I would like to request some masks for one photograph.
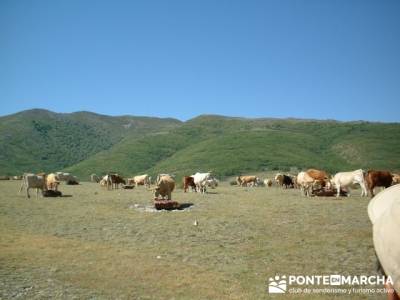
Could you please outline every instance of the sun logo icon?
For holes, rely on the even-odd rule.
[[[269,278],[268,291],[270,293],[285,293],[287,289],[286,276],[284,275],[282,276],[278,276],[277,274],[277,276]]]

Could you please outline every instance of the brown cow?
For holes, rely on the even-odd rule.
[[[195,191],[196,191],[196,186],[194,182],[194,178],[191,176],[184,176],[183,179],[183,184],[184,192],[186,193],[189,187],[193,188],[191,189]]]
[[[313,181],[317,181],[320,182],[322,187],[324,187],[328,184],[330,184],[329,177],[330,177],[326,172],[322,170],[312,169],[308,169],[306,172],[308,176],[309,176],[315,180]]]
[[[367,185],[367,187],[369,191],[371,196],[374,197],[374,191],[373,191],[375,187],[380,186],[386,188],[392,185],[393,178],[391,173],[387,171],[368,170],[367,174],[366,174],[365,178]]]
[[[120,175],[116,174],[108,174],[111,185],[111,189],[115,188],[116,190],[119,186],[119,184],[126,184],[126,182]]]

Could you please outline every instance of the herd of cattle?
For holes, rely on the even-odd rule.
[[[391,173],[388,171],[379,171],[373,170],[365,171],[361,169],[349,172],[339,172],[332,177],[326,172],[322,170],[311,169],[301,172],[296,175],[281,174],[281,173],[276,174],[273,180],[267,178],[263,180],[256,176],[237,176],[236,181],[232,183],[242,187],[266,186],[270,187],[275,184],[284,188],[299,188],[304,196],[333,196],[350,195],[350,189],[356,185],[361,186],[361,196],[368,196],[368,191],[371,196],[374,196],[374,187],[382,187],[386,188],[394,184],[400,183],[400,175]],[[108,189],[125,188],[132,188],[136,186],[142,185],[150,188],[152,183],[156,186],[153,188],[155,200],[159,198],[170,200],[172,192],[175,188],[175,176],[170,174],[159,174],[153,183],[152,178],[147,174],[135,176],[131,178],[125,179],[117,173],[110,173],[99,178],[95,173],[90,176],[91,181],[99,183],[99,185]],[[22,181],[20,192],[25,188],[28,199],[30,197],[28,189],[35,188],[38,196],[39,191],[57,191],[61,180],[69,184],[79,184],[78,179],[69,173],[58,172],[48,174],[43,173],[37,174],[25,174],[21,177]],[[208,187],[214,188],[218,186],[218,180],[213,176],[211,172],[201,173],[198,172],[193,175],[183,177],[182,182],[184,192],[190,190],[194,192],[205,193]]]
[[[368,191],[373,198],[375,187],[382,187],[386,188],[394,184],[400,183],[400,174],[393,174],[388,171],[381,171],[371,170],[365,171],[361,169],[348,172],[339,172],[332,177],[324,171],[313,169],[301,172],[296,176],[277,173],[274,179],[277,184],[285,188],[299,188],[303,195],[310,196],[314,195],[321,196],[331,196],[334,192],[338,198],[341,195],[350,195],[350,189],[356,185],[361,186],[361,196],[368,196]],[[236,183],[241,186],[256,186],[261,185],[272,186],[273,182],[270,178],[263,181],[259,178],[255,176],[237,176]]]
[[[120,184],[124,188],[142,185],[150,188],[153,179],[147,174],[135,176],[126,180],[118,174],[112,173],[114,174],[107,174],[100,179],[96,174],[91,174],[91,181],[100,183],[100,185],[109,189],[118,188]],[[183,186],[184,192],[187,192],[189,188],[195,192],[205,193],[208,186],[209,187],[214,188],[218,186],[218,180],[212,176],[211,172],[203,173],[196,172],[196,174],[189,176],[183,176]],[[171,174],[158,174],[155,182],[154,195],[155,199],[161,197],[162,199],[167,198],[167,200],[171,200],[171,194],[175,187],[175,176]]]

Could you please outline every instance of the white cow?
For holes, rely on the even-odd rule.
[[[364,172],[361,168],[357,170],[349,172],[340,172],[335,175],[331,181],[331,182],[335,187],[337,190],[337,197],[341,196],[340,195],[340,190],[342,186],[348,190],[348,196],[350,196],[350,187],[355,184],[359,184],[362,190],[361,195],[362,196],[367,196],[367,190],[364,178]]]
[[[191,176],[194,178],[194,183],[196,186],[197,191],[203,193],[203,194],[206,192],[207,180],[211,179],[211,174],[210,172],[206,173],[200,173],[198,172],[195,174]]]
[[[27,197],[30,198],[29,191],[30,188],[36,188],[37,192],[36,198],[37,197],[38,199],[39,189],[43,192],[43,190],[46,190],[46,185],[45,176],[41,176],[33,174],[29,174],[27,173],[23,175],[22,182],[19,193],[21,193],[22,189],[24,188],[26,189]]]
[[[107,187],[107,189],[112,189],[112,180],[110,175],[105,175],[100,181],[100,186],[105,187]]]

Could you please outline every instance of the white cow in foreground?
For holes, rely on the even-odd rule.
[[[210,172],[206,173],[201,173],[197,172],[197,173],[191,176],[192,177],[194,178],[194,183],[198,192],[204,193],[206,192],[207,182],[208,180],[212,178]]]
[[[37,192],[36,198],[38,198],[39,190],[40,189],[43,193],[43,190],[46,190],[46,185],[45,176],[41,176],[33,174],[29,174],[27,173],[23,175],[22,182],[19,193],[21,193],[24,187],[26,189],[27,197],[30,198],[29,191],[30,188],[36,188]]]
[[[331,181],[332,185],[333,184],[337,190],[337,197],[341,196],[340,195],[340,189],[343,187],[347,189],[348,191],[348,196],[350,196],[350,187],[355,184],[359,184],[362,190],[361,195],[362,196],[367,196],[367,190],[364,178],[364,172],[361,168],[357,170],[349,172],[340,172],[335,175]]]

